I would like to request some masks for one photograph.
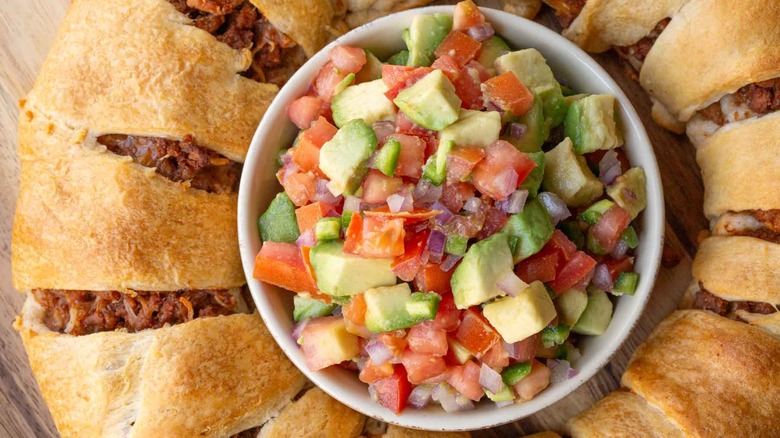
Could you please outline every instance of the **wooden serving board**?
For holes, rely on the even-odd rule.
[[[0,437],[39,437],[57,436],[56,430],[30,370],[20,338],[11,325],[22,305],[23,297],[12,288],[10,274],[10,231],[19,178],[19,164],[16,155],[16,122],[18,115],[17,101],[31,88],[43,60],[54,38],[67,6],[67,0],[5,0],[0,12]],[[623,67],[612,54],[598,55],[597,60],[610,72],[630,98],[644,121],[655,148],[664,185],[667,214],[666,246],[665,255],[667,266],[662,268],[654,291],[644,314],[629,339],[608,365],[591,380],[565,399],[537,414],[513,424],[485,431],[473,432],[474,437],[512,437],[543,430],[563,430],[566,421],[619,386],[620,377],[634,349],[666,315],[672,311],[690,280],[690,265],[699,232],[708,226],[701,212],[703,190],[692,147],[685,137],[674,135],[655,125],[651,120],[649,100],[639,86],[623,74]],[[557,26],[548,12],[542,14],[538,20],[549,27]],[[674,259],[680,261],[672,267]]]

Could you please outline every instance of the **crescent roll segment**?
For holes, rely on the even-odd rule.
[[[286,406],[277,418],[264,425],[258,438],[285,438],[293,436],[299,438],[355,438],[361,435],[366,420],[365,416],[351,409],[332,398],[320,389],[315,387],[309,390],[298,400]]]
[[[755,301],[776,304],[780,303],[780,245],[751,237],[735,236],[731,237],[711,236],[700,243],[698,252],[693,262],[692,269],[694,278],[701,282],[705,289],[718,297],[731,301]]]
[[[635,43],[649,34],[662,19],[675,16],[678,12],[689,0],[663,0],[643,1],[639,6],[636,0],[588,0],[581,12],[568,28],[563,31],[563,35],[588,52],[604,52],[614,46],[627,46]]]
[[[330,0],[249,0],[274,26],[297,42],[304,50],[307,56],[311,57],[318,51],[327,44],[331,36],[329,31],[336,12]]]
[[[777,436],[777,422],[780,417],[780,392],[769,389],[780,387],[780,341],[758,328],[701,311],[677,311],[659,324],[655,331],[637,350],[622,378],[622,383],[660,410],[688,436],[701,437],[733,436],[736,430],[741,437]]]
[[[167,291],[185,289],[228,289],[245,284],[236,238],[236,194],[215,194],[188,188],[185,184],[173,182],[125,157],[110,153],[83,132],[61,127],[43,115],[28,109],[19,124],[19,153],[21,161],[21,184],[12,234],[12,259],[14,287],[22,292],[36,288],[98,291],[131,289],[147,291]]]
[[[114,133],[179,138],[191,133],[200,143],[235,161],[242,162],[259,121],[278,90],[275,85],[260,83],[238,75],[250,66],[252,60],[250,50],[234,50],[205,31],[194,26],[166,0],[73,0],[28,100],[33,106],[69,127],[87,129],[96,134]]]
[[[751,119],[728,126],[718,131],[702,144],[697,150],[697,160],[700,166],[705,188],[704,207],[705,215],[711,219],[729,211],[760,210],[780,209],[780,140],[780,113],[775,113],[759,118]]]
[[[641,397],[630,391],[618,390],[599,401],[593,406],[570,421],[571,435],[576,438],[622,437],[631,438],[681,438],[685,436],[680,429],[670,422],[658,408],[650,405]]]
[[[468,438],[471,436],[469,432],[437,432],[420,430],[408,429],[390,424],[392,425],[388,425],[387,433],[382,438]]]
[[[640,75],[640,84],[680,121],[688,121],[696,111],[710,104],[748,84],[780,76],[780,33],[766,30],[775,29],[780,15],[780,3],[761,0],[691,0],[682,7],[655,43],[645,60]]]
[[[239,314],[223,317],[202,318],[183,324],[135,333],[107,332],[77,337],[50,332],[41,322],[41,307],[29,296],[15,326],[22,336],[33,371],[59,431],[63,437],[91,436],[118,437],[155,437],[186,436],[225,437],[262,424],[274,415],[303,388],[305,379],[277,347],[257,314]]]

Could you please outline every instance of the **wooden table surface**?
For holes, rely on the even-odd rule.
[[[30,370],[20,338],[11,325],[22,304],[23,296],[12,289],[10,275],[10,231],[16,194],[18,190],[19,166],[16,156],[16,121],[18,114],[17,102],[31,87],[66,9],[67,0],[5,0],[0,12],[0,437],[39,437],[57,436],[56,430]],[[474,437],[512,437],[542,430],[562,430],[566,420],[619,386],[620,376],[635,348],[663,318],[675,308],[680,296],[690,280],[690,256],[694,253],[697,233],[708,226],[701,212],[702,200],[702,185],[691,146],[685,138],[671,134],[654,125],[649,116],[649,101],[639,86],[624,75],[622,66],[613,55],[603,55],[596,58],[615,78],[633,102],[645,122],[659,161],[666,196],[667,224],[666,243],[667,255],[676,256],[681,260],[676,266],[663,268],[649,303],[637,326],[629,339],[608,365],[591,380],[565,399],[537,414],[513,424],[491,430],[475,432]],[[555,26],[547,13],[539,20],[548,25]]]

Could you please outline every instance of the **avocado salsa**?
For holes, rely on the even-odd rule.
[[[611,322],[614,296],[634,294],[640,277],[633,270],[633,254],[639,243],[635,221],[646,205],[644,171],[630,165],[622,149],[623,141],[613,95],[578,94],[559,83],[541,53],[531,47],[514,51],[494,31],[474,3],[467,1],[457,4],[454,15],[417,15],[401,36],[407,48],[383,62],[366,49],[336,46],[305,94],[288,105],[287,115],[301,129],[292,146],[280,153],[278,179],[283,188],[258,220],[263,245],[256,258],[254,278],[295,292],[293,316],[297,324],[293,334],[311,371],[337,365],[357,372],[374,401],[396,413],[438,402],[446,411],[472,409],[473,403],[486,398],[500,406],[530,400],[550,384],[577,374],[570,364],[579,358],[578,339],[603,334]]]

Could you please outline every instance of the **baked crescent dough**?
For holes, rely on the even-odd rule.
[[[320,389],[315,387],[307,391],[301,398],[285,407],[277,417],[264,425],[258,438],[285,438],[289,437],[306,438],[355,438],[361,435],[366,420],[365,416],[351,409],[332,398]]]
[[[780,303],[780,245],[752,237],[736,236],[712,236],[702,241],[692,267],[694,278],[701,282],[705,289],[723,299],[731,301],[755,301],[775,304]]]
[[[273,416],[303,388],[305,379],[276,345],[257,314],[239,314],[223,317],[200,318],[184,324],[136,333],[106,332],[83,336],[72,336],[50,332],[41,321],[43,309],[29,296],[14,326],[20,333],[44,398],[62,437],[98,436],[111,437],[161,437],[182,436],[225,437],[262,424]]]
[[[234,50],[205,31],[194,26],[166,0],[74,0],[71,5],[32,91],[27,98],[31,107],[74,129],[87,129],[95,135],[113,133],[163,137],[179,139],[191,133],[201,145],[211,148],[235,161],[242,162],[259,121],[278,90],[275,85],[256,82],[238,74],[250,66],[252,53],[248,50]]]
[[[407,429],[393,425],[389,425],[386,434],[381,438],[468,438],[471,436],[469,432],[438,432],[419,430]]]
[[[745,437],[776,436],[778,419],[780,415],[780,391],[771,390],[780,386],[780,341],[761,329],[702,311],[678,311],[659,324],[655,331],[636,351],[622,379],[622,383],[651,404],[657,407],[688,436],[709,437],[732,436],[736,433]]]
[[[603,52],[615,46],[627,46],[635,43],[649,34],[662,19],[675,16],[683,5],[691,0],[658,0],[642,2],[639,8],[636,0],[588,0],[581,12],[568,28],[563,31],[563,35],[574,42],[588,52]]]
[[[759,118],[754,118],[729,125],[719,130],[700,145],[697,152],[697,158],[705,187],[704,210],[706,216],[713,218],[729,211],[760,210],[780,209],[780,123],[780,113],[775,113]]]
[[[328,0],[250,0],[258,9],[275,27],[295,40],[304,50],[308,57],[312,56],[328,43],[329,39],[340,31],[330,27],[336,13],[333,4]]]
[[[780,14],[780,3],[774,1],[756,0],[691,0],[682,7],[656,41],[646,58],[640,74],[640,84],[680,121],[688,121],[696,111],[710,104],[748,84],[780,76],[780,32],[770,31],[776,28],[777,18]]]
[[[125,157],[110,153],[85,131],[69,129],[33,109],[26,108],[19,124],[21,184],[12,234],[13,284],[17,290],[43,289],[167,291],[185,289],[223,289],[242,286],[245,282],[236,240],[236,194],[216,194],[189,188],[185,184],[173,182]]]
[[[569,421],[572,436],[579,438],[615,437],[648,438],[681,438],[685,436],[679,428],[667,420],[663,413],[657,408],[648,404],[643,398],[630,391],[618,390],[599,401],[589,409]]]

